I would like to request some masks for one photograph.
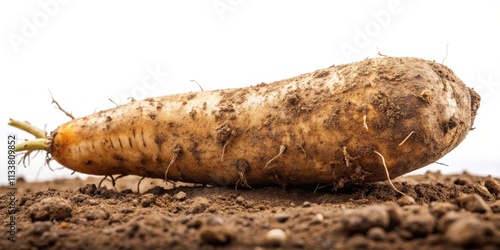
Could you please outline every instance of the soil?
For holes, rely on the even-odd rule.
[[[159,180],[143,180],[137,193],[138,177],[126,177],[116,180],[115,190],[106,179],[99,188],[100,179],[92,178],[85,180],[56,180],[51,182],[29,183],[20,180],[16,183],[15,242],[7,241],[10,218],[3,212],[2,224],[7,230],[1,230],[0,249],[220,249],[413,249],[500,248],[500,190],[499,179],[468,175],[443,175],[438,172],[430,172],[423,175],[400,177],[394,180],[395,186],[409,196],[403,196],[394,191],[387,182],[370,183],[331,190],[331,187],[300,186],[283,188],[277,187],[268,187],[256,189],[182,185],[166,184]],[[10,197],[4,193],[0,198],[1,211],[8,211]]]

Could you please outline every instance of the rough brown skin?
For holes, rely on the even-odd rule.
[[[299,184],[332,183],[336,187],[355,182],[387,180],[381,157],[373,151],[379,152],[384,156],[391,179],[434,162],[459,145],[472,127],[480,99],[478,94],[464,85],[449,68],[437,63],[415,58],[396,58],[382,57],[328,68],[273,83],[244,88],[181,94],[145,99],[70,121],[53,131],[49,140],[49,153],[59,164],[79,172],[97,175],[130,174],[163,179],[168,168],[168,180],[221,185],[246,185],[250,186]]]

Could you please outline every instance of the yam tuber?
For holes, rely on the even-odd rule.
[[[16,150],[46,150],[50,158],[75,171],[96,175],[134,175],[178,181],[222,185],[244,185],[248,186],[329,183],[337,187],[356,182],[370,182],[388,180],[378,153],[383,156],[391,179],[435,162],[458,145],[472,128],[480,100],[479,95],[467,86],[447,67],[435,62],[414,58],[397,58],[383,57],[319,70],[281,81],[244,88],[180,94],[140,100],[70,121],[60,126],[46,138],[40,138],[20,144]]]

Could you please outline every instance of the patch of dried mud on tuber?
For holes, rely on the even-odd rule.
[[[422,175],[396,178],[394,183],[397,188],[412,197],[404,197],[394,192],[388,183],[372,183],[341,188],[332,193],[330,185],[319,189],[314,186],[278,188],[272,187],[253,189],[242,188],[238,189],[200,186],[189,186],[167,187],[158,180],[144,180],[141,186],[141,195],[135,191],[139,178],[127,177],[117,180],[116,192],[107,181],[108,187],[97,188],[98,179],[81,180],[61,180],[43,183],[27,183],[19,181],[16,217],[17,239],[15,243],[7,241],[6,230],[2,230],[3,235],[0,241],[0,249],[157,249],[214,249],[218,246],[223,246],[227,249],[253,249],[279,246],[285,249],[351,249],[355,248],[402,249],[451,249],[464,247],[473,248],[500,249],[500,200],[499,179],[467,175],[442,175],[438,172]],[[8,206],[8,198],[4,193],[0,199],[0,207],[4,212]],[[4,213],[1,225],[7,225],[9,219]]]

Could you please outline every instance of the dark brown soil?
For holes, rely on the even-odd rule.
[[[498,179],[467,175],[442,175],[438,172],[421,175],[397,178],[394,185],[412,198],[398,194],[385,182],[346,187],[332,192],[331,186],[317,188],[313,186],[280,188],[270,187],[256,189],[191,186],[172,187],[156,180],[144,180],[141,185],[141,193],[137,193],[136,188],[139,178],[127,177],[117,180],[116,192],[106,180],[101,188],[96,187],[100,179],[78,180],[62,180],[40,183],[26,183],[21,180],[17,183],[15,210],[16,242],[7,241],[10,218],[7,214],[10,196],[6,195],[6,187],[0,199],[0,207],[3,212],[0,249],[239,249],[446,249],[467,248],[500,249],[500,193]],[[284,234],[270,238],[265,235],[272,229],[282,229]]]

